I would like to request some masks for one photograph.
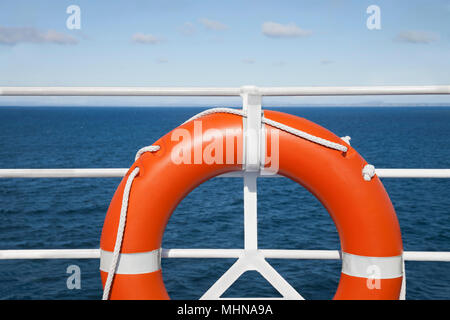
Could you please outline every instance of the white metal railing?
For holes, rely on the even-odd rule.
[[[0,169],[0,178],[106,178],[123,177],[129,169],[127,168],[72,168],[70,169]],[[381,178],[450,178],[450,169],[390,169],[376,168],[376,174]],[[232,177],[243,177],[244,173],[243,171],[241,172],[233,172],[217,176],[221,178]],[[270,174],[268,175],[261,174],[260,177],[279,178],[282,176]]]
[[[245,87],[136,87],[0,87],[0,96],[239,96],[245,91]],[[433,95],[450,94],[450,85],[437,85],[435,86],[363,86],[341,87],[265,87],[257,88],[261,96],[327,96],[331,95],[335,96],[350,95]]]
[[[162,87],[158,88],[140,87],[0,87],[0,96],[241,96],[243,100],[243,108],[248,110],[248,126],[254,126],[260,113],[262,96],[292,96],[367,95],[450,95],[450,85],[439,86],[379,86],[369,87],[365,86],[353,87],[260,87],[249,86],[230,88],[190,88]],[[239,260],[208,290],[202,298],[220,298],[221,294],[246,270],[257,270],[286,298],[303,299],[264,259],[340,259],[340,252],[336,250],[279,250],[257,249],[257,208],[256,181],[257,177],[280,177],[247,170],[219,176],[223,177],[244,177],[244,249],[162,249],[162,258],[235,258]],[[124,176],[128,169],[124,168],[107,168],[78,169],[0,169],[0,178],[104,178]],[[0,260],[5,259],[99,259],[100,249],[32,249],[30,250],[0,250]],[[382,178],[450,178],[450,169],[376,169],[376,174]],[[450,252],[406,251],[403,256],[406,261],[443,261],[450,262]],[[251,151],[248,143],[244,152],[255,160],[255,150]],[[404,285],[401,296],[404,297]]]
[[[0,260],[23,259],[100,259],[100,249],[20,249],[18,250],[0,250]],[[283,249],[259,249],[264,257],[270,259],[291,259],[314,260],[341,260],[340,253],[338,250],[305,250]],[[164,258],[239,258],[245,253],[243,249],[212,249],[162,249],[161,256]],[[435,251],[431,252],[417,251],[404,251],[404,261],[433,261],[450,262],[450,252],[441,252]]]

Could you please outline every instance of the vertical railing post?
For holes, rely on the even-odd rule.
[[[245,170],[244,177],[244,245],[245,250],[258,250],[257,225],[257,179],[260,170],[261,156],[261,119],[262,109],[261,104],[262,100],[257,87],[251,86],[245,86],[241,88],[241,96],[243,100],[243,109],[248,116],[243,118],[243,150],[243,157],[244,161],[243,168]]]
[[[244,273],[249,270],[255,270],[261,274],[285,299],[304,299],[270,264],[266,261],[262,253],[258,251],[257,190],[257,178],[265,162],[265,137],[264,128],[262,124],[262,98],[259,89],[253,86],[246,86],[241,88],[241,96],[243,100],[243,110],[246,115],[243,119],[243,168],[244,172],[243,176],[244,188],[244,250],[237,261],[205,292],[201,299],[219,299],[226,290]]]

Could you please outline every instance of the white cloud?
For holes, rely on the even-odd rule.
[[[218,21],[203,18],[198,21],[202,24],[208,29],[218,31],[222,31],[228,29],[228,26]]]
[[[160,58],[156,59],[156,61],[159,65],[160,64],[168,63],[168,59],[166,58]]]
[[[434,33],[422,31],[403,31],[398,34],[395,39],[398,41],[417,44],[429,44],[431,43],[439,40],[439,35]]]
[[[163,39],[150,34],[136,33],[132,36],[132,41],[136,43],[145,44],[158,44],[164,41],[163,40]]]
[[[241,61],[245,64],[254,64],[255,62],[255,60],[250,58],[245,58],[247,59],[244,59]]]
[[[302,29],[293,23],[285,24],[285,25],[273,22],[264,22],[262,26],[262,31],[265,36],[275,38],[284,38],[303,37],[311,35],[312,33],[311,31]]]
[[[26,27],[4,27],[0,26],[0,44],[11,45],[15,45],[21,43],[38,43],[36,44],[49,43],[62,45],[73,44],[77,44],[78,40],[71,36],[52,30],[44,32],[38,30],[34,28]]]
[[[328,65],[334,63],[334,61],[332,60],[326,59],[322,59],[320,62],[320,64],[324,65]]]
[[[180,32],[184,35],[185,35],[189,36],[192,35],[196,33],[196,29],[193,23],[189,22],[187,22],[180,28]]]

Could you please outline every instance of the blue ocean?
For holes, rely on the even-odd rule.
[[[151,144],[160,137],[203,109],[190,107],[176,108],[82,107],[1,107],[0,112],[0,168],[118,168],[131,167],[137,149]],[[78,178],[74,179],[0,179],[0,249],[57,249],[98,248],[105,214],[120,178]],[[372,164],[379,168],[450,168],[450,107],[290,107],[276,109],[312,120],[341,136],[349,135],[353,146]],[[299,185],[285,178],[258,180],[259,247],[269,249],[339,249],[339,239],[331,218],[319,202]],[[238,178],[212,179],[189,194],[177,208],[168,224],[163,241],[163,248],[243,248],[243,201],[242,180]],[[100,299],[102,294],[98,259],[60,260],[0,260],[0,299]],[[450,251],[450,179],[382,179],[399,217],[405,251]],[[162,264],[165,283],[173,299],[198,299],[233,263],[234,259],[163,259]],[[306,299],[329,299],[334,295],[339,279],[341,262],[325,260],[274,260],[268,260]],[[406,262],[407,299],[450,299],[450,262]],[[225,297],[277,296],[277,292],[256,272],[248,272],[226,292]],[[68,276],[67,267],[75,264],[81,269],[81,289],[68,289],[66,283]]]

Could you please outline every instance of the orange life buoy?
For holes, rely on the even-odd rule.
[[[101,278],[105,285],[115,245],[126,180],[136,167],[140,169],[134,181],[129,195],[128,212],[121,248],[119,261],[109,295],[110,299],[169,299],[163,280],[160,263],[160,250],[165,227],[172,213],[178,204],[189,192],[208,179],[229,172],[242,170],[242,160],[243,126],[242,117],[232,114],[208,114],[201,118],[202,128],[195,127],[194,121],[189,121],[155,142],[161,148],[156,152],[147,152],[137,159],[115,192],[106,216],[101,237]],[[343,264],[340,280],[334,299],[399,299],[402,283],[402,243],[400,230],[395,211],[381,181],[375,176],[369,181],[364,180],[361,172],[367,163],[354,149],[333,133],[318,125],[305,119],[279,112],[265,110],[264,117],[336,143],[344,143],[348,148],[347,152],[332,150],[280,130],[278,134],[278,174],[285,176],[300,184],[317,197],[331,215],[340,237]],[[202,154],[207,151],[210,132],[220,133],[223,138],[219,141],[225,151],[220,157],[222,161],[194,164],[195,152]],[[189,151],[192,164],[174,163],[172,155],[179,150]],[[173,139],[173,131],[182,129],[192,137],[190,141]],[[271,135],[266,133],[265,146],[271,145]],[[266,131],[275,129],[265,124]]]

